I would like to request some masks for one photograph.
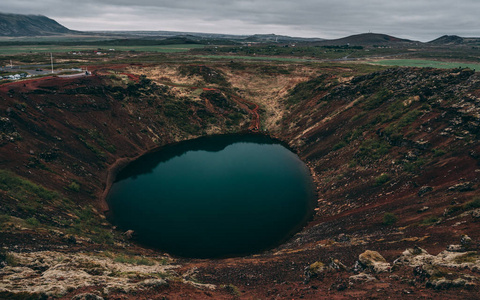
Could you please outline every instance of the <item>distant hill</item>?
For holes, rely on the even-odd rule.
[[[416,42],[411,40],[398,38],[384,34],[370,33],[363,33],[365,34],[352,35],[344,38],[332,40],[325,40],[314,44],[321,45],[348,45],[346,44],[353,45],[365,46],[372,45],[382,45],[394,43],[396,44],[403,43],[411,43]]]
[[[0,36],[9,36],[13,37],[18,36],[43,36],[75,33],[75,32],[61,25],[57,22],[45,16],[39,15],[28,15],[14,14],[0,13]]]
[[[456,35],[445,35],[429,42],[427,43],[431,44],[440,45],[463,44],[464,40],[463,38]]]
[[[466,38],[455,35],[445,35],[429,42],[428,43],[428,44],[439,45],[480,45],[480,38]]]
[[[269,34],[255,34],[244,39],[244,41],[251,42],[278,42],[282,43],[297,42],[309,42],[324,41],[324,39],[318,38],[307,38],[293,37],[281,35]]]

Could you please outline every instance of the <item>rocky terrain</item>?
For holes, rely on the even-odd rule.
[[[480,199],[478,195],[480,167],[480,76],[469,69],[444,70],[396,68],[372,72],[369,67],[341,65],[244,64],[232,63],[204,65],[117,65],[92,67],[94,76],[67,79],[52,77],[0,85],[0,241],[0,299],[135,299],[224,298],[267,299],[420,298],[478,298]],[[240,99],[259,104],[261,132],[287,142],[309,166],[317,186],[318,202],[315,215],[305,228],[284,244],[263,253],[246,257],[205,260],[179,258],[138,246],[131,234],[118,231],[104,219],[104,194],[118,167],[140,155],[163,145],[204,135],[247,131],[252,117],[252,106]]]

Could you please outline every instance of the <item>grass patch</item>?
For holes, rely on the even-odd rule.
[[[78,193],[80,190],[80,184],[74,181],[70,183],[67,187],[67,189],[71,191],[76,192]]]
[[[470,210],[480,208],[480,197],[477,197],[470,201],[464,204],[463,209],[466,210]]]
[[[231,284],[226,284],[228,285],[223,285],[219,286],[224,290],[230,294],[234,296],[239,296],[241,294],[239,290],[235,285]]]
[[[438,61],[430,60],[408,59],[399,59],[395,60],[382,60],[373,63],[376,64],[386,66],[390,66],[413,67],[421,67],[425,68],[427,67],[443,69],[454,69],[459,67],[480,70],[480,64],[461,62],[454,62]]]
[[[375,139],[368,139],[363,142],[360,146],[358,151],[354,155],[356,161],[360,164],[364,164],[370,161],[374,161],[378,160],[382,158],[388,154],[391,147],[389,143],[383,140]]]
[[[27,224],[33,227],[37,227],[40,226],[41,223],[35,218],[33,217],[29,217],[31,218],[27,218],[25,221]]]
[[[0,190],[6,191],[10,193],[12,197],[16,198],[18,200],[25,200],[31,197],[37,197],[43,200],[52,200],[60,197],[59,193],[54,191],[49,190],[43,187],[33,183],[23,178],[19,177],[15,174],[9,171],[5,170],[0,170]]]
[[[116,151],[116,147],[106,142],[104,135],[97,130],[95,129],[89,129],[88,131],[88,135],[99,145],[106,150],[111,153],[115,153]]]
[[[424,158],[420,158],[413,162],[405,162],[403,165],[404,172],[405,171],[409,173],[415,174],[419,173],[419,171],[423,169],[424,165],[428,163],[430,161]]]
[[[391,180],[391,176],[389,174],[383,173],[375,179],[375,186],[380,186],[390,181]]]
[[[310,62],[315,61],[310,59],[290,58],[280,57],[258,56],[247,56],[225,55],[195,55],[195,57],[226,60],[236,60],[234,59],[243,60],[265,61],[272,61],[293,62]]]
[[[446,154],[446,151],[442,149],[432,149],[433,155],[434,157],[438,157],[442,156]]]
[[[113,244],[114,237],[111,231],[104,228],[102,224],[102,219],[94,214],[91,207],[87,207],[81,210],[76,210],[75,213],[77,216],[70,228],[67,231],[72,234],[75,234],[91,238],[95,243],[104,244]]]
[[[0,249],[0,263],[3,262],[7,264],[8,266],[15,267],[19,265],[19,263],[12,254],[6,251],[5,249],[1,248]],[[2,298],[0,297],[0,299],[4,299]]]
[[[79,135],[78,138],[88,149],[92,152],[101,160],[106,160],[106,154],[94,145],[90,143],[81,135]]]
[[[392,92],[386,89],[383,89],[378,92],[364,101],[364,108],[367,110],[371,110],[376,108],[388,100],[393,96]]]
[[[347,147],[347,143],[344,141],[342,141],[338,143],[333,146],[332,150],[335,151],[345,147],[346,145]]]
[[[299,83],[290,91],[286,101],[287,106],[294,105],[308,99],[310,99],[320,92],[326,90],[326,83],[327,75],[322,75],[308,81]]]
[[[398,219],[396,215],[392,213],[386,213],[383,215],[382,224],[386,226],[390,226],[394,224],[398,221]]]
[[[448,216],[456,213],[461,212],[467,211],[480,208],[480,197],[477,197],[472,200],[463,204],[464,205],[454,205],[447,208],[446,215]]]
[[[24,53],[37,54],[35,53],[63,52],[62,55],[66,52],[79,52],[94,51],[100,49],[115,49],[115,51],[107,51],[103,50],[102,52],[108,53],[108,56],[114,55],[119,51],[128,51],[151,52],[171,53],[186,52],[195,48],[203,48],[205,45],[193,44],[160,45],[135,45],[121,46],[103,45],[100,43],[96,45],[27,45],[5,46],[0,46],[0,55],[14,55]],[[76,56],[70,55],[73,59]]]
[[[445,215],[451,215],[464,210],[463,206],[457,205],[453,205],[455,206],[451,206],[447,208]]]
[[[455,263],[461,264],[462,263],[474,263],[480,260],[480,255],[475,251],[470,251],[472,252],[467,252],[466,254],[459,256],[458,256],[454,259]]]
[[[11,217],[8,215],[4,214],[0,214],[0,231],[2,228],[4,223],[5,223],[9,222]]]
[[[433,225],[439,221],[440,221],[440,218],[435,216],[431,216],[427,218],[423,220],[422,219],[421,225],[428,226]]]

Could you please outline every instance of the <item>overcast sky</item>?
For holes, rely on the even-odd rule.
[[[466,37],[480,37],[480,0],[299,0],[122,0],[1,0],[0,12],[28,14],[41,14],[54,19],[66,27],[76,30],[160,30],[239,34],[271,33],[301,37],[340,38],[348,35],[369,32],[383,33],[405,38],[423,41],[428,41],[445,34],[454,34]]]

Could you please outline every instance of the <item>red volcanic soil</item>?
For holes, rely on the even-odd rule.
[[[302,231],[274,249],[246,257],[205,260],[177,258],[179,275],[195,270],[196,281],[217,285],[217,290],[202,290],[176,281],[157,291],[139,291],[134,295],[112,294],[111,298],[148,299],[166,298],[219,299],[243,298],[248,299],[320,299],[411,298],[478,299],[477,283],[467,286],[434,289],[426,285],[427,280],[411,267],[399,266],[388,272],[377,273],[357,268],[359,255],[367,250],[377,251],[391,264],[406,248],[421,247],[436,256],[450,244],[458,244],[462,235],[468,235],[472,240],[469,250],[477,252],[480,239],[479,220],[464,206],[478,196],[480,145],[474,124],[479,125],[474,113],[478,106],[478,75],[466,74],[452,75],[447,71],[422,71],[410,69],[373,74],[352,83],[311,91],[312,96],[295,105],[275,133],[276,137],[290,144],[311,169],[318,192],[318,206],[312,219]],[[70,79],[50,77],[0,85],[0,110],[2,114],[0,149],[0,168],[9,170],[45,187],[59,191],[80,204],[93,204],[104,209],[100,201],[113,177],[115,167],[156,147],[197,136],[186,132],[182,125],[165,117],[162,110],[168,97],[151,87],[139,86],[134,90],[111,87],[106,79],[100,75]],[[30,250],[58,249],[61,242],[31,230],[21,234],[1,233],[2,244],[19,245]],[[331,259],[340,261],[346,266],[346,270],[326,272],[308,279],[304,269],[317,261],[327,263]],[[260,124],[258,105],[233,95],[228,95],[252,117],[248,129],[257,130]],[[449,268],[446,276],[465,276],[480,277],[478,269],[463,269]],[[402,95],[401,99],[378,100],[378,86]],[[185,107],[190,112],[200,109],[210,112],[219,110],[209,100],[204,103]],[[371,273],[375,280],[368,282],[352,281],[351,277],[361,272]],[[78,245],[70,251],[104,249],[104,245]],[[393,213],[398,220],[395,224],[383,224],[384,213]],[[132,244],[128,248],[147,255],[155,252]],[[73,181],[80,183],[82,191],[74,192],[65,188]],[[412,110],[418,111],[406,126],[405,115]],[[65,299],[92,289],[69,292]],[[131,80],[140,84],[139,77],[126,73]],[[452,94],[459,95],[456,100],[442,101]],[[367,109],[367,101],[378,101],[377,105]],[[382,174],[389,174],[385,182],[378,181]],[[189,122],[200,122],[190,113]],[[96,74],[103,74],[101,69],[91,68]],[[402,104],[410,98],[417,99],[410,104]],[[16,199],[1,199],[10,205]],[[69,213],[52,210],[51,215]],[[395,128],[397,136],[389,134]],[[436,89],[429,88],[434,81]]]

